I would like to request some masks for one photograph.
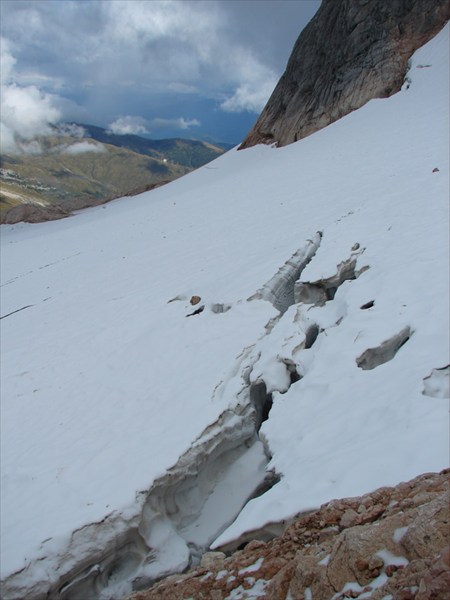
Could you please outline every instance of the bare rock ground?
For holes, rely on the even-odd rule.
[[[134,593],[128,600],[231,600],[261,598],[269,600],[342,600],[346,598],[381,600],[450,600],[450,518],[449,514],[450,492],[450,469],[438,473],[428,473],[394,487],[384,487],[360,497],[334,500],[305,515],[301,515],[288,527],[283,535],[268,542],[255,540],[228,557],[218,551],[203,555],[201,565],[183,574],[173,575],[155,584],[151,589]]]

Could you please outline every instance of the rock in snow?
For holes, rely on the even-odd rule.
[[[363,105],[371,99],[387,97],[400,90],[404,82],[411,54],[435,35],[450,17],[450,6],[447,0],[339,0],[322,0],[319,11],[299,36],[285,71],[263,111],[241,146],[245,148],[261,143],[275,144],[282,146],[296,141],[324,127]]]
[[[215,162],[215,169],[201,169],[166,186],[133,199],[122,199],[53,223],[2,226],[2,417],[1,421],[2,599],[90,600],[118,598],[196,563],[207,550],[229,551],[254,538],[265,541],[281,533],[297,514],[311,511],[331,499],[354,496],[448,466],[448,189],[449,31],[447,27],[411,58],[408,85],[388,99],[376,100],[300,142],[280,149],[263,146],[228,153]],[[405,519],[396,516],[395,529],[369,557],[355,550],[360,542],[344,532],[335,554],[321,556],[322,565],[350,565],[336,568],[330,584],[338,597],[352,586],[378,585],[410,567],[418,547]],[[260,580],[261,558],[256,555],[231,576],[219,568],[216,579],[237,577],[259,594],[294,577],[280,558]],[[390,508],[378,499],[372,506],[344,501],[329,528],[356,528]],[[310,573],[319,569],[312,555],[299,569],[298,580],[304,598],[317,598]],[[201,295],[203,311],[188,319],[193,295]],[[221,553],[207,556],[203,564],[222,561]],[[305,544],[315,532],[297,532]],[[438,559],[434,567],[438,579],[443,568]],[[237,587],[229,599],[245,596]]]

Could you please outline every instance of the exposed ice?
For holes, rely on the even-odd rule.
[[[413,58],[410,90],[369,104],[302,141],[285,148],[258,147],[222,156],[214,169],[201,169],[156,191],[88,210],[60,222],[2,227],[2,413],[2,592],[4,599],[46,597],[50,600],[117,598],[167,572],[181,569],[210,547],[233,548],[254,537],[266,539],[282,531],[295,516],[333,498],[359,495],[382,485],[389,485],[448,465],[448,403],[444,396],[448,359],[448,27]],[[199,293],[205,310],[189,319],[190,298]],[[415,63],[433,64],[433,69],[414,69]]]
[[[358,367],[364,370],[371,370],[393,359],[400,348],[410,339],[412,332],[409,327],[406,327],[388,339],[383,341],[379,346],[365,350],[356,360]]]

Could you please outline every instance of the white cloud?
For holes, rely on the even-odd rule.
[[[258,86],[251,83],[244,83],[238,86],[234,94],[221,103],[220,108],[227,112],[240,112],[244,111],[258,113],[263,109],[276,84],[275,79],[264,82],[259,82]]]
[[[68,154],[78,154],[90,152],[97,153],[102,153],[107,152],[106,148],[103,144],[99,143],[94,143],[87,141],[82,142],[78,142],[66,147],[63,151],[63,153]]]
[[[26,72],[14,72],[14,79],[15,83],[22,87],[31,86],[35,86],[40,89],[45,88],[54,92],[64,88],[64,80],[60,77],[54,77],[33,71],[28,71]]]
[[[81,126],[77,125],[73,123],[63,123],[58,125],[57,134],[61,136],[67,136],[79,138],[83,138],[86,134],[86,130]]]
[[[186,130],[192,127],[200,126],[201,122],[197,119],[191,119],[182,117],[174,118],[155,118],[147,120],[139,116],[128,116],[119,117],[107,127],[109,132],[118,135],[123,135],[132,134],[137,135],[149,133],[154,129],[162,129],[166,128]]]
[[[15,153],[33,155],[38,155],[43,153],[43,148],[38,140],[29,140],[21,139],[16,137],[13,141],[13,145],[10,151],[11,153]]]
[[[240,112],[245,111],[258,113],[262,110],[274,88],[278,80],[277,74],[271,69],[264,65],[252,55],[249,53],[240,56],[239,49],[234,48],[229,54],[228,59],[233,64],[238,64],[236,76],[237,82],[235,86],[234,91],[226,100],[221,103],[220,108],[227,112]]]
[[[8,152],[14,150],[16,147],[13,131],[2,122],[0,122],[0,152]]]
[[[11,84],[2,88],[1,95],[1,119],[2,125],[9,133],[9,139],[19,137],[25,139],[30,139],[37,135],[41,135],[50,132],[49,124],[57,122],[61,116],[60,112],[55,106],[55,101],[52,96],[41,92],[36,87],[32,86],[24,88]]]
[[[10,50],[10,45],[7,39],[2,37],[0,40],[0,59],[1,61],[0,78],[1,85],[10,83],[11,81],[13,70],[16,63],[16,59],[12,54]]]
[[[20,141],[29,140],[38,135],[50,133],[49,125],[56,122],[62,117],[57,105],[57,98],[53,95],[42,92],[35,85],[21,86],[14,82],[14,68],[16,61],[10,50],[9,42],[3,38],[1,42],[1,70],[2,74],[0,96],[1,140],[1,151],[6,152],[16,152],[21,151]],[[22,143],[22,152],[24,147]]]
[[[186,130],[191,127],[200,126],[201,124],[199,120],[195,119],[185,119],[184,117],[174,118],[169,119],[165,118],[155,118],[150,121],[151,128],[173,128],[177,129]]]
[[[198,87],[184,83],[178,82],[173,82],[168,84],[168,89],[176,93],[187,94],[191,94],[195,93],[199,91]]]
[[[118,135],[127,135],[132,134],[136,135],[148,133],[148,130],[146,126],[146,121],[142,117],[136,116],[132,116],[128,115],[126,116],[120,117],[110,124],[108,128],[108,132]]]

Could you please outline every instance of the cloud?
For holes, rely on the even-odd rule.
[[[233,92],[220,104],[220,108],[227,112],[240,112],[244,111],[256,113],[260,113],[273,90],[278,80],[278,76],[273,70],[259,62],[255,57],[248,53],[239,61],[238,82]],[[235,56],[234,61],[238,61],[240,56]],[[238,51],[234,50],[233,54],[238,54]]]
[[[191,94],[195,93],[199,91],[198,87],[184,83],[176,82],[172,82],[168,84],[168,90],[172,91],[176,93],[185,94]]]
[[[141,117],[137,116],[128,116],[119,117],[109,125],[108,130],[111,133],[118,135],[128,135],[132,134],[137,135],[144,134],[149,132],[145,124],[145,120]]]
[[[10,45],[7,39],[2,37],[0,40],[1,61],[0,80],[2,84],[8,84],[11,80],[14,67],[16,60],[12,54],[10,50]]]
[[[196,127],[202,125],[198,119],[185,119],[183,116],[178,118],[155,118],[150,121],[151,128],[171,128],[185,130],[189,129],[191,127]]]
[[[203,123],[241,121],[240,115],[258,114],[284,69],[292,47],[300,31],[321,4],[319,0],[298,1],[260,0],[245,2],[234,0],[210,0],[206,3],[195,0],[114,0],[49,2],[45,0],[2,0],[2,29],[14,43],[14,51],[2,57],[4,73],[13,72],[13,77],[7,85],[15,85],[22,90],[38,90],[31,94],[33,101],[40,105],[50,122],[54,117],[50,109],[59,111],[62,120],[73,120],[105,126],[110,123],[120,132],[144,133],[142,127],[149,129],[156,116],[166,119],[176,119],[185,112],[186,98],[190,104],[211,101],[209,114],[188,114],[187,123],[196,117]],[[142,115],[144,123],[120,122],[124,115]],[[9,125],[4,138],[9,140],[15,131]]]
[[[234,39],[227,14],[227,5],[220,2],[124,2],[117,0],[106,5],[106,23],[103,34],[109,43],[102,46],[109,50],[119,44],[122,51],[123,67],[127,69],[126,79],[130,82],[138,73],[141,80],[146,81],[154,92],[198,93],[219,99],[225,96],[226,100],[219,103],[219,108],[232,112],[248,111],[258,113],[266,102],[278,78],[278,74],[271,68],[265,65],[253,50],[245,44],[245,39]],[[137,60],[124,59],[130,54],[137,55]],[[181,122],[179,128],[187,128]],[[120,64],[114,68],[121,70]],[[130,64],[135,66],[130,70]]]
[[[57,107],[56,96],[43,92],[33,85],[25,86],[19,86],[14,81],[14,69],[16,61],[10,50],[9,42],[2,37],[1,44],[1,79],[0,102],[1,134],[1,148],[3,152],[13,152],[24,151],[25,146],[20,143],[26,140],[30,140],[37,135],[42,135],[50,132],[50,123],[56,123],[62,115]]]
[[[73,155],[78,154],[90,152],[97,153],[102,153],[107,152],[106,148],[103,144],[99,143],[95,143],[87,141],[82,142],[77,142],[64,148],[62,152],[65,154],[69,154]]]
[[[6,150],[13,154],[18,154],[37,155],[42,154],[43,150],[41,145],[39,141],[35,140],[31,140],[19,139],[17,137],[12,140],[10,149]],[[2,148],[3,146],[3,139],[2,141]]]
[[[78,125],[74,123],[63,123],[58,125],[56,131],[57,135],[62,136],[68,136],[78,138],[82,138],[86,136],[86,131],[83,127]]]
[[[271,80],[260,86],[256,87],[248,83],[245,83],[239,86],[234,93],[220,104],[220,108],[227,112],[240,112],[245,111],[255,113],[261,112],[275,86],[274,80]]]
[[[156,129],[173,129],[186,130],[192,127],[201,126],[200,120],[193,118],[191,119],[182,117],[174,118],[154,118],[147,120],[139,116],[131,116],[127,116],[119,117],[108,126],[108,132],[118,135],[127,135],[131,134],[138,135],[147,134]]]

